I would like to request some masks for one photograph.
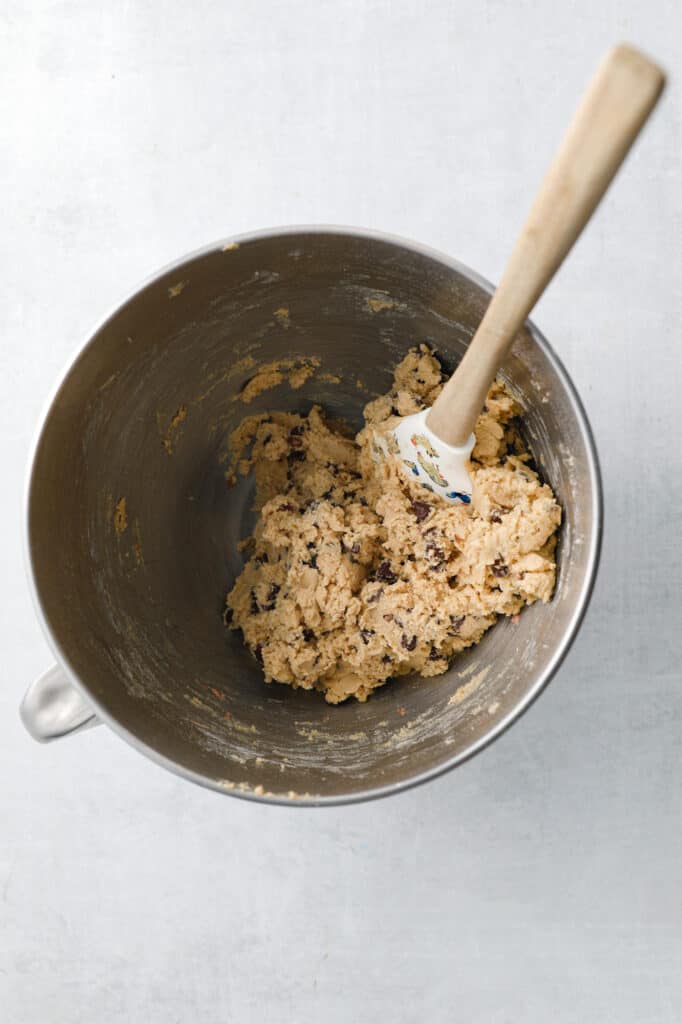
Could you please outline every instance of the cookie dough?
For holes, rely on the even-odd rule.
[[[226,625],[243,633],[244,640],[262,666],[265,680],[321,691],[331,704],[353,697],[362,701],[392,677],[415,672],[428,677],[445,672],[454,654],[478,642],[500,615],[513,616],[531,602],[551,600],[555,579],[554,549],[562,512],[550,488],[541,482],[518,430],[519,406],[501,383],[493,383],[478,423],[470,470],[474,492],[471,506],[452,506],[409,480],[392,460],[373,462],[371,441],[374,430],[390,429],[396,418],[432,405],[445,380],[435,355],[424,345],[410,351],[395,370],[392,390],[365,406],[365,427],[355,439],[315,407],[306,415],[278,412],[247,417],[230,438],[239,473],[255,472],[258,521],[253,536],[243,543],[248,559],[227,599]]]

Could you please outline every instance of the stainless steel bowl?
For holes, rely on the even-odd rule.
[[[27,503],[27,551],[37,608],[59,664],[27,692],[21,712],[30,731],[43,740],[101,719],[139,750],[187,778],[222,791],[264,801],[321,804],[347,802],[394,793],[462,763],[502,733],[534,700],[555,672],[576,634],[590,595],[598,562],[602,513],[597,457],[585,413],[563,367],[539,332],[529,323],[502,372],[525,410],[525,431],[539,467],[564,507],[557,590],[551,605],[527,608],[517,624],[503,619],[476,647],[459,655],[447,674],[433,679],[402,678],[377,691],[367,703],[328,707],[319,694],[263,682],[258,664],[221,621],[225,594],[241,567],[237,541],[250,530],[251,483],[228,488],[224,477],[227,435],[245,414],[270,407],[307,410],[315,401],[359,426],[365,401],[388,388],[393,366],[411,344],[426,340],[437,348],[450,371],[462,355],[489,301],[490,286],[470,270],[435,252],[399,239],[357,230],[302,228],[262,232],[208,247],[160,272],[101,323],[64,376],[45,415],[30,469]],[[323,371],[342,378],[337,386],[312,378],[298,391],[282,385],[246,407],[234,398],[253,371],[242,361],[249,355],[259,364],[292,355],[320,357]],[[273,313],[282,306],[291,310],[288,330]],[[390,297],[392,309],[367,300]]]

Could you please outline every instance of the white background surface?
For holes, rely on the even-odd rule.
[[[0,698],[0,1015],[1,1024],[357,1022],[655,1024],[682,1020],[682,950],[680,520],[682,497],[679,414],[682,275],[682,13],[676,0],[367,2],[363,1],[53,3],[6,0],[0,9],[0,240],[2,660]],[[589,617],[567,662],[537,706],[490,750],[449,776],[398,798],[351,808],[290,810],[255,806],[190,786],[145,760],[103,727],[43,748],[23,733],[15,711],[25,686],[51,662],[24,583],[20,537],[22,480],[31,433],[55,376],[96,319],[155,267],[216,237],[282,223],[329,222],[371,226],[431,243],[497,280],[536,183],[599,55],[621,37],[650,49],[671,71],[672,87],[614,190],[534,316],[572,372],[592,419],[603,461],[607,514],[602,570]]]

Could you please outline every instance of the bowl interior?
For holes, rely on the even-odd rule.
[[[388,684],[364,704],[326,705],[321,695],[263,682],[259,666],[221,619],[225,595],[242,565],[237,543],[252,525],[250,481],[226,486],[227,436],[245,414],[269,408],[307,410],[315,402],[359,427],[364,403],[389,387],[393,367],[411,344],[425,340],[436,347],[448,369],[454,368],[479,322],[489,295],[468,273],[429,253],[380,238],[332,231],[262,235],[194,256],[142,289],[99,329],[60,386],[38,445],[29,495],[29,545],[37,592],[58,651],[110,723],[202,782],[250,793],[331,801],[399,787],[469,753],[502,727],[538,691],[565,646],[584,604],[594,566],[598,508],[596,472],[584,421],[562,372],[544,345],[524,330],[502,372],[525,410],[525,427],[537,464],[564,507],[557,592],[551,604],[525,610],[517,624],[502,619],[478,646],[458,656],[447,674],[433,679],[405,678]],[[288,357],[320,359],[320,369],[298,390],[284,383],[244,406],[238,392],[261,365]]]

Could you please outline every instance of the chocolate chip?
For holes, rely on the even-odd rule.
[[[391,656],[387,654],[384,654],[381,659],[383,663],[390,663],[392,660]]]
[[[465,620],[465,615],[460,616],[450,615],[450,632],[457,633]]]
[[[310,567],[316,570],[318,566],[317,563],[317,553],[313,553],[308,560],[302,560],[302,564]]]
[[[264,611],[269,611],[274,610],[277,596],[281,589],[281,587],[277,584],[273,583],[271,586],[267,596],[267,602],[264,606]]]
[[[263,445],[264,446],[268,444],[272,438],[272,434],[268,433],[263,439],[262,443]]]
[[[369,645],[370,638],[373,634],[374,631],[365,629],[362,629],[360,632],[361,639],[365,645]]]
[[[313,641],[315,637],[315,632],[311,629],[307,627],[303,629],[302,634],[304,642],[308,643]]]
[[[332,497],[333,488],[330,488],[324,492],[321,497],[326,500],[328,500]]]
[[[252,615],[259,614],[261,610],[258,604],[256,596],[254,591],[251,591],[250,600],[250,611]]]
[[[292,450],[287,456],[287,461],[291,463],[299,461],[305,461],[306,457],[306,453],[302,450]]]
[[[295,511],[295,506],[288,502],[286,502],[278,506],[278,511]]]
[[[376,578],[389,584],[393,584],[397,581],[397,577],[393,572],[389,561],[383,561],[378,567],[376,571]]]
[[[394,617],[393,614],[387,613],[389,614],[384,614],[383,617],[385,621],[389,622],[393,621]]]
[[[364,507],[368,507],[368,503],[366,498],[362,497],[361,496],[358,503]]]
[[[501,557],[498,557],[491,567],[491,571],[494,576],[498,578],[502,578],[509,575],[509,568],[503,561]]]
[[[490,518],[490,522],[492,523],[496,523],[498,524],[502,522],[501,516],[497,513],[495,512],[491,514]]]
[[[432,647],[429,654],[429,660],[436,661],[434,660],[439,660],[445,656],[441,655],[435,647]]]
[[[411,501],[411,510],[418,522],[424,521],[428,516],[432,507],[427,503],[419,500]]]
[[[406,634],[403,634],[401,638],[401,646],[409,651],[413,651],[415,649],[417,642],[417,638],[415,634],[409,640]]]
[[[264,552],[254,557],[254,561],[259,564],[263,564],[268,563],[269,559],[267,553]]]
[[[428,542],[425,549],[430,569],[434,571],[443,571],[445,564],[445,550],[433,542]]]
[[[289,443],[292,448],[297,449],[301,448],[303,445],[302,439],[298,436],[291,435],[289,438]]]
[[[304,433],[304,425],[297,425],[292,427],[290,433],[292,435],[300,435]]]
[[[355,492],[351,490],[344,490],[343,495],[344,500],[348,501],[354,498],[355,496]]]
[[[372,594],[367,598],[367,604],[372,604],[378,602],[380,598],[384,593],[383,588],[380,588]]]
[[[358,542],[354,542],[348,547],[342,539],[341,544],[341,549],[343,553],[359,554],[360,550],[360,545]]]

